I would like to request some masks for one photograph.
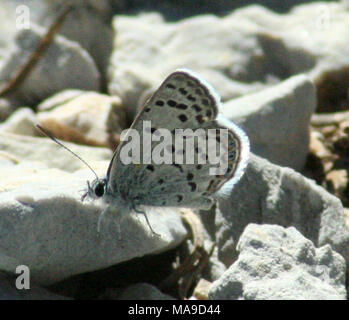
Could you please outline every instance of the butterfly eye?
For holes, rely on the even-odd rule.
[[[102,197],[104,194],[104,188],[105,184],[100,182],[100,183],[97,184],[94,191],[96,196],[98,197]]]

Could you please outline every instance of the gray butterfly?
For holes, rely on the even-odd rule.
[[[240,128],[219,113],[220,99],[218,95],[212,87],[198,75],[188,69],[179,69],[168,76],[151,98],[146,102],[115,152],[107,170],[106,178],[96,179],[90,184],[88,181],[88,188],[82,199],[88,196],[94,199],[101,197],[106,204],[106,208],[100,216],[98,223],[98,232],[102,218],[108,211],[120,220],[126,214],[134,212],[143,214],[152,232],[155,233],[152,228],[145,212],[144,206],[199,208],[210,208],[215,200],[220,196],[228,193],[241,177],[248,162],[249,148],[248,138]],[[144,134],[144,124],[149,120],[152,126],[148,128],[149,133],[156,135],[164,129],[171,133],[175,140],[178,131],[188,129],[195,130],[200,129],[202,134],[198,137],[185,137],[184,140],[192,138],[194,142],[191,149],[179,148],[174,144],[165,147],[163,151],[175,158],[176,154],[184,156],[191,150],[194,154],[194,160],[190,163],[164,163],[158,164],[151,157],[142,162],[125,164],[122,158],[123,150],[129,141],[131,129],[141,137],[139,146],[141,151],[148,151],[148,155],[155,151],[163,141],[144,142],[142,138]],[[206,147],[213,138],[217,142],[223,141],[221,131],[224,131],[226,139],[226,171],[213,174],[210,170],[212,165],[208,160],[207,155],[208,149],[202,151],[201,142],[206,141]],[[208,131],[217,133],[209,136]]]

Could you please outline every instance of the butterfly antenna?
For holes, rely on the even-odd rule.
[[[62,143],[55,138],[47,131],[44,128],[37,124],[36,127],[45,135],[59,145],[69,152],[77,158],[82,162],[93,172],[97,179],[99,179],[97,174],[96,173],[88,163],[75,153],[67,147]]]

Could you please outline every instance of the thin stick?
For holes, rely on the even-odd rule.
[[[179,295],[186,294],[187,289],[191,286],[185,278],[187,274],[192,274],[194,270],[200,262],[207,254],[204,248],[204,237],[203,235],[204,231],[202,223],[199,219],[192,211],[188,210],[182,210],[181,213],[183,219],[191,230],[192,238],[193,243],[194,247],[193,251],[185,259],[182,264],[177,267],[169,276],[162,280],[158,286],[161,290],[165,290],[170,287],[177,283],[181,278],[187,283],[182,286],[180,286]],[[190,284],[193,279],[189,278]]]
[[[57,18],[53,23],[46,33],[41,39],[36,49],[32,52],[27,61],[24,65],[19,67],[14,76],[5,84],[4,84],[0,90],[0,96],[4,96],[12,91],[21,84],[30,73],[38,62],[41,57],[48,47],[52,41],[55,35],[60,28],[66,17],[72,8],[71,4],[67,4],[62,13]]]
[[[37,128],[45,135],[63,148],[72,154],[81,161],[93,172],[97,179],[99,179],[96,173],[88,163],[75,153],[67,147],[62,143],[55,138],[47,131],[42,127],[40,125],[36,125]]]
[[[214,251],[214,249],[216,245],[214,242],[209,252],[204,254],[198,262],[197,266],[196,267],[191,273],[187,274],[187,275],[183,281],[182,285],[180,287],[180,296],[183,297],[187,297],[188,292],[191,286],[201,273],[204,268],[208,263]]]
[[[341,112],[328,113],[314,114],[311,119],[311,125],[316,126],[335,125],[339,124],[341,122],[349,119],[349,111],[339,111]]]

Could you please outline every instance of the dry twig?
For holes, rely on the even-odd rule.
[[[42,56],[53,40],[55,35],[59,30],[69,12],[71,11],[72,7],[70,4],[67,4],[60,15],[56,19],[46,33],[42,38],[39,43],[36,49],[31,54],[28,59],[26,63],[17,70],[15,74],[0,90],[0,97],[8,94],[20,85],[30,73],[38,62]]]

